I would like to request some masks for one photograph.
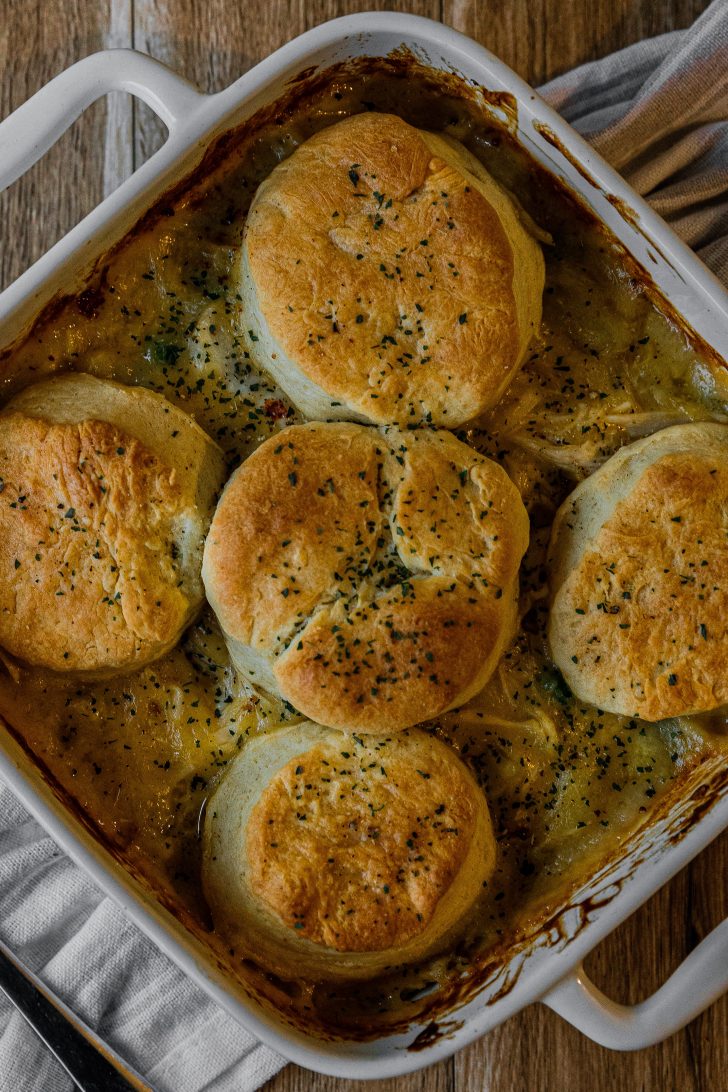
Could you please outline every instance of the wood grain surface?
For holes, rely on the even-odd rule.
[[[105,0],[0,0],[0,116],[5,116],[57,72],[92,51],[113,46],[133,46],[167,62],[207,91],[219,90],[290,38],[328,18],[360,10],[383,8],[409,11],[440,19],[484,43],[534,85],[570,68],[647,36],[686,26],[707,6],[706,0],[425,0],[407,3],[349,2],[338,0]],[[370,1084],[378,1092],[651,1092],[720,1092],[728,1087],[728,998],[724,998],[688,1028],[662,1045],[634,1054],[614,1054],[590,1043],[543,1006],[532,1006],[454,1058],[410,1077]],[[90,108],[44,159],[0,198],[0,286],[7,285],[155,150],[163,138],[163,128],[146,108],[119,94]],[[586,964],[595,981],[618,1001],[636,1002],[653,991],[706,933],[728,913],[728,838],[726,834],[597,949]],[[267,1087],[267,1092],[353,1092],[357,1082],[328,1079],[289,1065]]]

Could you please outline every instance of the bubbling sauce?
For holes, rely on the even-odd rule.
[[[360,1035],[411,1017],[448,978],[506,948],[606,861],[701,760],[722,748],[727,724],[722,714],[650,724],[600,711],[575,699],[550,661],[545,638],[546,611],[545,550],[555,510],[571,489],[624,443],[668,425],[689,420],[728,420],[726,371],[656,304],[653,291],[615,241],[487,116],[467,90],[443,89],[413,63],[393,62],[332,71],[329,81],[317,80],[277,119],[242,127],[212,170],[162,205],[109,254],[81,293],[62,302],[0,361],[3,395],[66,368],[154,389],[192,415],[225,450],[231,470],[259,444],[302,418],[255,362],[255,343],[236,325],[239,311],[235,267],[248,205],[260,181],[310,134],[348,114],[366,109],[389,110],[422,127],[446,131],[464,142],[554,238],[546,250],[546,284],[542,327],[523,368],[498,406],[459,436],[502,464],[519,487],[531,517],[532,542],[521,572],[521,623],[517,638],[484,691],[468,705],[426,726],[458,750],[487,792],[498,840],[498,870],[467,921],[457,951],[362,986],[283,983],[255,967],[251,953],[230,950],[212,929],[199,880],[199,832],[204,804],[228,765],[250,737],[297,718],[296,711],[255,692],[235,675],[209,608],[170,655],[132,675],[94,683],[57,677],[10,662],[0,676],[0,712],[106,844],[206,942],[233,974],[307,1026]]]

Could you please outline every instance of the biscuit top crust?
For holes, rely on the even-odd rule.
[[[665,454],[647,467],[629,493],[615,507],[557,593],[551,618],[551,643],[560,666],[573,690],[601,707],[652,720],[711,710],[728,701],[728,443],[723,454],[696,449]]]
[[[482,686],[512,632],[518,567],[528,541],[528,518],[516,488],[501,468],[445,432],[382,430],[344,423],[295,426],[261,446],[232,477],[219,503],[206,544],[203,573],[208,596],[235,655],[236,643],[268,658],[272,673],[267,683],[311,719],[330,726],[367,731],[390,731],[430,718]]]
[[[229,481],[217,509],[205,552],[205,567],[213,572],[208,590],[223,628],[237,639],[256,646],[281,648],[320,602],[334,593],[333,584],[345,596],[351,596],[368,568],[384,523],[378,500],[378,434],[354,425],[314,425],[295,426],[268,440],[246,460]]]
[[[343,120],[305,141],[260,187],[248,216],[244,255],[254,285],[255,305],[280,351],[326,395],[322,404],[330,410],[308,416],[348,416],[381,424],[429,422],[454,428],[496,402],[524,355],[528,341],[539,325],[544,274],[541,251],[511,199],[460,144],[420,131],[393,115],[368,112]]]
[[[252,891],[298,936],[339,951],[360,952],[395,949],[426,930],[444,894],[450,889],[470,849],[479,810],[487,807],[476,783],[455,754],[427,736],[400,737],[407,747],[383,739],[359,744],[342,734],[340,747],[322,744],[286,764],[267,785],[251,814],[246,837]]]
[[[168,645],[185,620],[191,603],[179,572],[174,549],[175,520],[184,516],[190,502],[182,496],[174,472],[141,444],[114,425],[98,421],[56,425],[12,411],[0,417],[0,464],[3,474],[0,511],[0,643],[17,657],[58,670],[99,671],[130,663]]]

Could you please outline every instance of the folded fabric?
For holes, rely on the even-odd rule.
[[[0,785],[0,934],[3,940],[160,1092],[248,1092],[260,1086],[284,1064],[283,1059],[254,1039],[183,975],[54,844],[4,786]],[[633,46],[557,78],[542,89],[543,96],[603,154],[728,284],[728,4],[716,0],[688,31],[671,33]],[[73,1084],[0,992],[0,1092],[70,1092]]]
[[[715,0],[687,31],[674,32],[640,42],[606,58],[581,66],[543,86],[539,93],[612,164],[691,247],[724,283],[728,284],[728,6],[724,0]]]
[[[283,1060],[248,1033],[173,965],[54,843],[28,815],[6,787],[0,783],[0,933],[8,946],[160,1092],[224,1092],[258,1088],[284,1064]],[[0,992],[0,1089],[4,1092],[71,1092],[72,1082]]]

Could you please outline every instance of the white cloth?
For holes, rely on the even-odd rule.
[[[9,947],[160,1092],[245,1092],[259,1087],[283,1065],[283,1058],[259,1043],[173,965],[86,876],[57,847],[0,782],[0,934]],[[0,1089],[5,1092],[69,1092],[72,1082],[0,991]]]
[[[57,993],[148,1079],[157,1092],[249,1092],[270,1078],[284,1061],[254,1040],[188,979],[61,853],[4,786],[0,786],[0,935]],[[639,43],[600,61],[585,65],[549,83],[541,92],[654,206],[726,282],[728,274],[728,0],[716,0],[690,29]],[[69,1092],[72,1083],[0,993],[0,1092]]]
[[[728,0],[715,0],[688,30],[674,32],[639,42],[607,58],[581,66],[540,88],[543,97],[597,149],[700,256],[719,278],[728,285]]]

